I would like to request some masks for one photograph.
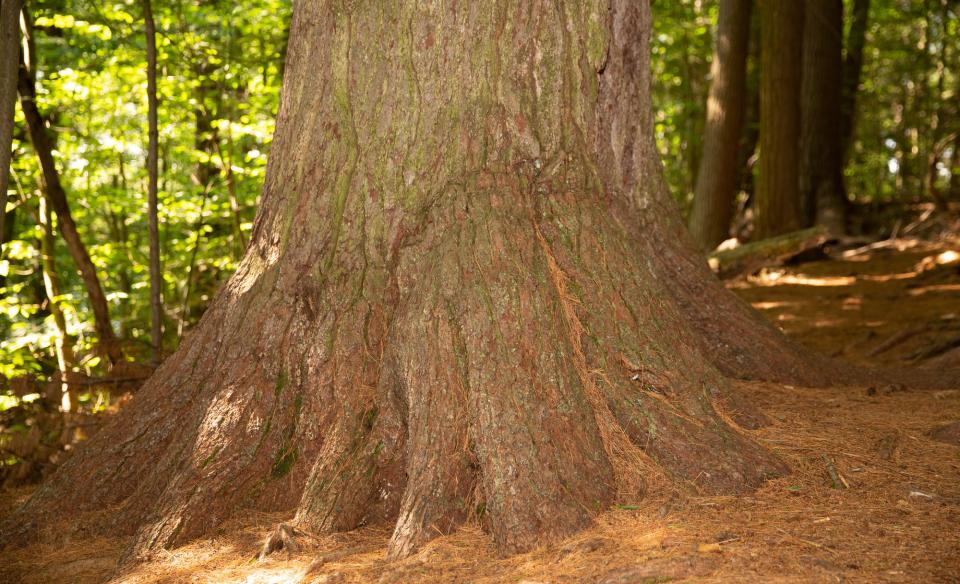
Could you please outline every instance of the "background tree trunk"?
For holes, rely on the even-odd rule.
[[[654,148],[649,93],[649,5],[631,0],[575,2],[500,0],[491,11],[473,2],[454,6],[409,1],[387,4],[299,3],[295,6],[281,108],[261,206],[246,256],[193,333],[122,412],[60,469],[3,531],[8,540],[29,532],[53,512],[100,511],[100,525],[137,534],[128,559],[196,537],[246,504],[263,509],[297,509],[298,524],[322,532],[387,520],[395,525],[389,553],[398,557],[471,518],[481,521],[503,552],[528,549],[578,530],[618,497],[638,497],[649,474],[658,472],[703,493],[739,493],[787,470],[774,456],[726,425],[712,402],[729,384],[700,352],[700,341],[669,292],[673,283],[658,278],[655,255],[682,244],[662,237],[680,219],[649,210],[667,194]]]
[[[752,0],[722,0],[720,4],[715,46],[711,71],[712,80],[707,105],[707,116],[703,150],[689,222],[690,230],[698,246],[705,251],[711,250],[728,237],[737,185],[738,169],[738,148],[742,134],[746,100],[746,67],[749,44]]]
[[[147,163],[148,175],[149,269],[150,273],[151,337],[154,365],[158,364],[161,359],[163,340],[163,319],[162,296],[163,282],[161,267],[158,214],[158,105],[156,77],[157,77],[156,33],[150,0],[142,0],[145,28],[147,63],[148,131],[148,156]]]
[[[61,411],[63,415],[63,427],[61,442],[65,444],[72,443],[73,423],[71,414],[77,404],[77,393],[72,385],[73,375],[74,357],[64,314],[61,305],[59,278],[55,261],[55,239],[52,213],[42,195],[39,199],[38,218],[41,231],[41,261],[44,286],[50,310],[57,332],[57,336],[54,343],[61,384]]]
[[[759,173],[755,205],[755,238],[760,239],[777,235],[798,229],[803,223],[798,181],[799,161],[801,71],[804,12],[804,3],[793,0],[759,0],[761,20],[760,150]]]
[[[859,88],[863,63],[863,55],[866,39],[866,32],[869,21],[870,0],[853,0],[849,28],[846,40],[842,71],[841,116],[841,128],[842,150],[845,164],[849,157],[855,125],[856,111],[856,99]]]
[[[738,148],[737,171],[737,190],[743,193],[742,205],[738,205],[738,214],[734,220],[739,219],[739,213],[752,206],[755,199],[755,175],[754,168],[758,160],[757,151],[759,140],[759,112],[760,108],[759,91],[760,42],[759,25],[759,10],[752,10],[750,39],[749,44],[746,75],[746,94],[745,121]],[[734,235],[741,239],[747,239],[741,232],[743,225],[738,222]]]
[[[61,184],[52,153],[53,149],[43,119],[36,105],[36,94],[33,70],[33,52],[29,51],[21,58],[18,80],[18,91],[31,142],[39,160],[43,178],[44,194],[57,217],[59,230],[80,273],[91,305],[97,334],[103,349],[111,359],[119,358],[114,332],[111,324],[107,302],[94,265],[80,237],[70,210],[66,194]]]
[[[0,250],[6,240],[4,236],[5,222],[4,220],[7,198],[10,165],[11,161],[15,106],[17,91],[17,71],[19,59],[19,38],[20,0],[0,0]]]
[[[842,0],[807,0],[806,5],[806,18],[804,27],[803,58],[801,152],[799,180],[801,199],[803,203],[805,223],[824,226],[831,235],[843,235],[846,231],[847,200],[843,182],[842,85],[842,67],[843,11]]]

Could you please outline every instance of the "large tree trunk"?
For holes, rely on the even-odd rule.
[[[806,223],[820,225],[833,235],[843,235],[846,231],[847,200],[843,182],[843,144],[842,125],[843,115],[841,110],[843,14],[842,0],[807,0],[806,5],[806,20],[804,28],[803,56],[801,154],[799,179],[801,199],[803,203]]]
[[[19,32],[20,0],[0,0],[0,250],[6,241],[4,237],[5,222],[2,218],[5,214],[11,157],[15,107],[17,92],[17,74],[20,36]]]
[[[124,411],[41,488],[20,517],[109,508],[107,523],[137,535],[130,557],[196,537],[243,505],[297,510],[298,523],[317,531],[340,530],[383,519],[396,523],[390,551],[399,557],[472,517],[479,517],[503,551],[528,549],[581,528],[620,495],[637,497],[645,474],[660,471],[705,493],[743,492],[786,470],[776,458],[731,428],[714,411],[713,396],[726,393],[727,381],[698,350],[696,335],[670,297],[670,283],[654,276],[659,243],[646,228],[666,229],[652,213],[647,227],[634,221],[641,208],[665,196],[650,129],[647,3],[624,0],[591,3],[506,0],[484,7],[474,3],[444,7],[408,1],[386,6],[375,2],[350,8],[334,2],[299,3],[294,14],[282,105],[262,203],[247,256],[193,333]]]
[[[69,252],[79,271],[89,299],[94,318],[95,329],[103,350],[113,359],[119,358],[115,336],[110,320],[108,306],[96,269],[79,234],[71,213],[66,194],[60,181],[53,156],[53,148],[42,117],[36,104],[36,93],[33,69],[35,54],[31,50],[21,58],[18,79],[18,92],[30,139],[39,160],[43,179],[44,194],[57,217],[57,224]]]
[[[759,175],[755,204],[755,234],[758,239],[777,235],[798,229],[803,223],[798,183],[800,123],[800,102],[804,3],[793,0],[759,0],[761,20],[760,152]]]
[[[261,206],[246,257],[193,332],[114,421],[86,444],[0,530],[6,542],[17,541],[67,512],[82,514],[92,527],[136,535],[128,559],[199,536],[244,507],[296,511],[297,523],[319,533],[383,521],[395,526],[389,553],[399,557],[467,520],[480,520],[503,552],[528,549],[578,530],[619,497],[639,497],[646,477],[657,472],[702,493],[739,493],[787,470],[774,456],[723,422],[713,400],[728,398],[728,381],[710,362],[727,359],[726,369],[785,376],[823,363],[794,348],[710,276],[688,237],[663,181],[653,137],[648,55],[649,5],[635,0],[578,1],[516,0],[450,6],[405,0],[393,4],[296,3],[281,108]],[[741,342],[705,340],[727,310]]]
[[[752,0],[722,0],[720,4],[715,46],[711,70],[712,81],[707,104],[707,114],[703,153],[700,164],[689,222],[691,234],[698,245],[704,251],[711,250],[728,237],[737,185],[739,146],[746,104],[746,69],[749,41]]]

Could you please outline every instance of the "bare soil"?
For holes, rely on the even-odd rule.
[[[773,423],[757,431],[744,430],[782,457],[794,471],[746,497],[707,498],[676,490],[666,481],[653,481],[647,497],[605,513],[591,529],[558,545],[507,558],[498,558],[490,540],[476,525],[437,539],[405,561],[387,562],[383,557],[390,534],[378,526],[316,539],[301,536],[297,553],[280,552],[260,562],[252,560],[268,532],[290,516],[244,512],[209,538],[175,549],[121,574],[113,571],[128,539],[53,535],[34,545],[0,554],[0,582],[46,583],[51,582],[242,582],[246,583],[327,582],[610,582],[960,582],[960,447],[956,427],[943,428],[960,419],[960,378],[955,389],[923,392],[899,386],[809,389],[762,383],[739,384]],[[951,347],[960,330],[960,241],[938,243],[902,240],[856,254],[771,270],[730,284],[733,289],[799,341],[818,350],[860,363],[947,368],[960,366],[960,345]],[[29,488],[6,492],[0,500],[0,515],[28,496]]]

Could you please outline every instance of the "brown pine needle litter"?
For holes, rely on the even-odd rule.
[[[782,456],[793,469],[792,475],[768,483],[755,493],[737,497],[695,497],[652,487],[644,500],[620,505],[600,516],[593,528],[555,545],[515,557],[499,558],[490,539],[476,526],[466,526],[451,536],[438,538],[408,559],[388,563],[384,557],[390,527],[370,527],[347,533],[299,539],[297,552],[280,551],[261,561],[252,561],[267,535],[290,516],[247,512],[205,539],[165,553],[124,573],[113,574],[127,538],[84,538],[75,534],[67,541],[47,541],[0,554],[0,582],[136,583],[439,582],[609,582],[682,581],[705,582],[960,582],[960,447],[935,441],[927,433],[933,428],[960,418],[960,392],[903,391],[871,395],[863,388],[808,389],[760,383],[742,383],[738,389],[751,396],[772,421],[772,426],[748,433]],[[899,431],[900,444],[888,461],[881,454],[884,438]],[[825,458],[850,488],[835,489]]]

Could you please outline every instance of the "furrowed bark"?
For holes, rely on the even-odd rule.
[[[811,0],[806,3],[806,19],[803,44],[802,116],[800,154],[800,196],[803,204],[806,223],[824,227],[831,235],[837,236],[846,233],[847,200],[843,180],[843,141],[842,82],[843,70],[842,51],[843,29],[843,11],[842,0]]]
[[[113,422],[84,444],[2,529],[4,542],[18,541],[67,513],[82,513],[91,527],[135,535],[128,561],[196,538],[244,508],[296,512],[295,526],[322,533],[371,524],[391,524],[390,557],[408,556],[437,534],[450,532],[466,521],[479,521],[505,554],[549,543],[586,526],[610,504],[642,495],[652,473],[664,473],[686,489],[711,494],[744,492],[787,470],[776,457],[724,422],[713,403],[730,392],[726,373],[821,382],[843,373],[790,343],[715,280],[690,241],[663,181],[653,139],[649,84],[649,5],[631,0],[551,1],[345,3],[332,1],[295,5],[283,95],[262,201],[246,256],[194,330]]]
[[[758,185],[754,203],[755,215],[754,239],[761,239],[796,230],[803,226],[802,209],[798,186],[800,124],[800,104],[804,10],[805,3],[792,0],[758,0],[761,19],[760,137],[760,153]]]

